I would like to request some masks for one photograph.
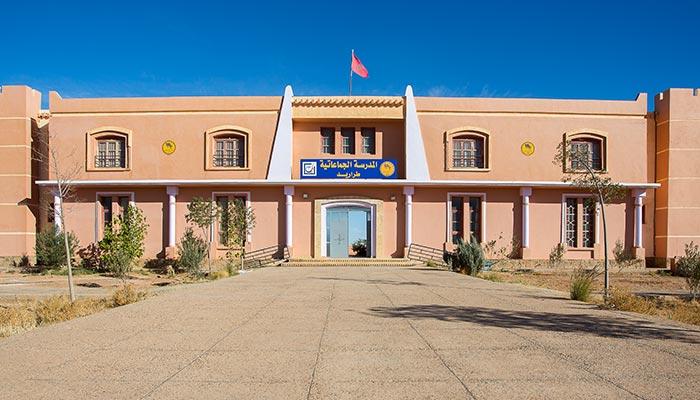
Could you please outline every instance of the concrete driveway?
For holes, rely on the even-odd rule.
[[[557,292],[485,281],[438,270],[395,268],[266,268],[226,280],[183,287],[136,304],[36,330],[0,341],[0,398],[16,399],[139,398],[253,398],[257,399],[352,398],[567,398],[696,398],[700,392],[700,330],[624,313],[601,311],[589,305],[569,301]]]

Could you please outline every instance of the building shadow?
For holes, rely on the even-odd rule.
[[[402,318],[416,320],[434,319],[434,320],[472,323],[488,327],[509,328],[517,328],[538,331],[592,334],[603,337],[627,339],[654,339],[673,340],[696,344],[700,344],[700,333],[693,330],[670,326],[656,326],[651,322],[639,319],[632,319],[628,317],[598,316],[587,314],[570,314],[529,311],[510,311],[491,308],[436,305],[413,305],[398,307],[374,307],[369,309],[369,314],[386,318]]]

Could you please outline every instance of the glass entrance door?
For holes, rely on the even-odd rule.
[[[326,214],[326,256],[333,258],[362,257],[371,257],[371,232],[372,226],[370,209],[362,207],[351,206],[328,207]]]

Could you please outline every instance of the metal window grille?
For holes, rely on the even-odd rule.
[[[582,225],[582,247],[593,247],[595,240],[595,222],[596,206],[595,202],[589,199],[586,199],[583,204]]]
[[[95,157],[95,168],[126,168],[125,149],[125,141],[122,139],[101,139],[97,141],[97,153]]]
[[[453,167],[458,168],[484,168],[483,140],[475,138],[455,138],[453,141]]]
[[[213,158],[213,163],[215,167],[244,167],[244,162],[242,140],[239,138],[223,138],[215,140],[215,146]]]
[[[577,214],[577,198],[566,198],[565,221],[565,235],[566,243],[568,247],[577,247],[577,231],[578,227]]]
[[[324,154],[335,154],[335,130],[332,128],[321,128],[321,152]]]
[[[602,170],[602,148],[601,141],[597,140],[590,140],[574,140],[571,144],[571,170],[585,170],[584,162],[587,163],[590,168],[594,170]]]
[[[342,143],[341,141],[342,146],[342,150],[343,154],[355,154],[355,133],[354,128],[342,128],[341,131]]]

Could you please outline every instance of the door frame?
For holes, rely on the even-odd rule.
[[[327,250],[327,235],[326,220],[328,208],[345,207],[352,207],[369,209],[370,219],[370,250],[369,258],[376,258],[376,244],[377,212],[376,205],[371,203],[357,200],[350,201],[348,200],[340,200],[336,201],[331,201],[321,205],[320,225],[321,251],[321,257],[328,257]]]

